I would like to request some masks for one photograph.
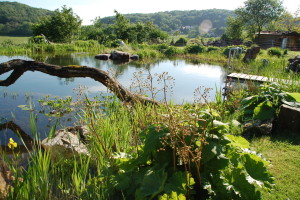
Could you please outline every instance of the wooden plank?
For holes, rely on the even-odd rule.
[[[288,84],[300,84],[300,82],[298,81],[292,80],[278,79],[274,78],[270,78],[262,76],[253,75],[240,73],[232,73],[227,75],[227,79],[238,79],[240,81],[249,81],[266,82],[280,82]]]
[[[246,79],[247,74],[240,74],[239,79]]]
[[[260,81],[264,80],[262,79],[266,77],[261,76],[257,76],[257,80]]]

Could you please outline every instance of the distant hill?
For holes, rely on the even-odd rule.
[[[206,10],[201,10],[179,11],[170,11],[162,12],[147,14],[125,14],[123,15],[133,23],[151,21],[161,29],[170,33],[172,32],[179,31],[183,34],[191,34],[198,31],[201,24],[202,29],[200,29],[200,33],[212,36],[219,36],[223,34],[226,26],[226,20],[229,15],[234,15],[234,11],[222,9],[210,9]],[[112,16],[110,17],[105,17],[100,21],[104,24],[112,24],[115,18],[116,17]],[[209,28],[209,31],[206,29]],[[206,24],[202,24],[204,22]]]
[[[30,24],[36,22],[41,18],[48,15],[52,15],[54,12],[49,10],[38,8],[34,8],[27,5],[16,2],[7,2],[3,1],[5,2],[0,2],[0,35],[24,36],[29,36],[32,34]]]

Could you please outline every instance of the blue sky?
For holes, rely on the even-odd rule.
[[[170,0],[149,0],[145,1],[139,0],[75,0],[14,0],[20,3],[26,4],[33,7],[42,8],[50,10],[54,10],[60,8],[64,5],[73,8],[74,12],[78,15],[83,19],[83,25],[91,24],[91,20],[95,19],[95,18],[100,16],[101,18],[114,15],[114,10],[116,10],[122,14],[133,13],[152,13],[161,11],[182,10],[196,10],[209,9],[213,8],[234,10],[235,9],[242,6],[245,0],[186,0],[182,1]],[[283,0],[283,4],[286,9],[293,14],[300,6],[300,0]]]

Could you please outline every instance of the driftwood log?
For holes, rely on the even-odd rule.
[[[132,93],[119,83],[115,78],[110,76],[107,72],[96,68],[84,66],[70,65],[72,66],[62,66],[54,65],[36,61],[27,61],[19,59],[16,59],[0,64],[0,75],[13,70],[10,76],[5,80],[0,80],[0,86],[7,86],[11,85],[17,81],[26,71],[37,71],[45,73],[49,75],[56,76],[61,78],[82,77],[88,77],[93,79],[103,84],[118,97],[121,101],[126,102],[138,102],[145,103],[158,104],[158,102],[150,98],[136,94]]]

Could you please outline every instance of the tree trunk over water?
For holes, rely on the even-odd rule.
[[[121,101],[126,102],[138,102],[147,103],[158,104],[158,102],[154,100],[137,94],[133,94],[119,83],[116,79],[112,77],[106,72],[102,70],[95,68],[84,66],[62,66],[54,65],[36,61],[28,61],[17,59],[15,59],[10,61],[0,64],[0,75],[13,70],[10,76],[5,80],[0,80],[0,86],[7,86],[11,85],[16,82],[18,78],[22,76],[24,72],[29,71],[39,71],[50,75],[55,76],[62,78],[81,77],[88,77],[93,79],[103,84],[118,97]]]

